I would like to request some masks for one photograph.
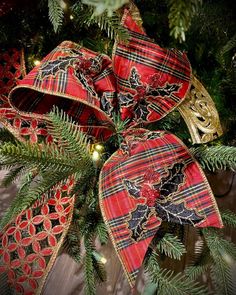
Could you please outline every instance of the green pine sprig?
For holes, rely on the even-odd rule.
[[[48,0],[48,6],[49,12],[48,10],[49,15],[49,19],[51,22],[53,26],[55,33],[59,31],[59,29],[61,26],[63,21],[64,13],[62,6],[60,2],[60,0]]]
[[[95,295],[96,293],[96,285],[94,271],[94,262],[93,251],[95,250],[93,244],[93,236],[90,234],[86,235],[85,234],[84,241],[85,251],[86,251],[84,259],[84,265],[85,285],[85,294],[88,295]]]
[[[99,27],[101,31],[105,31],[108,37],[108,38],[113,39],[117,38],[119,40],[124,42],[128,41],[130,36],[129,35],[128,30],[121,25],[121,23],[120,18],[116,12],[112,12],[112,13],[109,17],[107,12],[105,11],[102,13],[98,15],[95,12],[94,8],[90,6],[84,5],[79,2],[74,4],[72,8],[75,16],[75,20],[77,23],[79,27],[83,27],[85,25],[88,27],[95,25]]]
[[[229,241],[223,238],[216,230],[212,229],[203,229],[202,232],[203,234],[210,252],[211,257],[214,263],[211,266],[211,271],[212,277],[216,286],[216,290],[219,291],[219,294],[233,294],[235,290],[234,289],[233,279],[231,271],[231,267],[234,260],[236,260],[236,245]]]
[[[111,17],[114,11],[118,10],[120,8],[125,4],[129,2],[129,0],[82,0],[83,3],[87,5],[93,6],[95,8],[94,13],[96,15],[101,15],[102,13],[107,12],[109,18],[110,17]]]
[[[175,236],[167,232],[157,245],[157,249],[162,253],[171,258],[180,260],[182,255],[187,252],[184,245],[177,236]]]
[[[209,147],[205,146],[201,146],[192,148],[190,150],[193,155],[198,161],[204,169],[207,169],[211,171],[222,170],[230,169],[235,172],[236,168],[236,147],[231,146],[227,146],[221,145],[223,146],[213,146]]]
[[[190,27],[193,16],[195,15],[202,3],[202,0],[191,0],[187,1],[183,0],[168,0],[169,9],[169,13],[168,17],[169,19],[170,35],[172,36],[180,42],[184,42],[186,38],[185,34],[186,32]]]
[[[233,212],[229,210],[221,210],[221,214],[222,220],[224,224],[224,225],[229,226],[235,228],[236,228],[236,214]]]

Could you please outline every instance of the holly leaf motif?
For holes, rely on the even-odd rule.
[[[133,98],[129,93],[125,94],[119,93],[118,96],[119,105],[122,106],[129,107],[127,106],[133,105],[134,102]]]
[[[135,184],[136,183],[129,180],[124,180],[124,184],[126,187],[126,188],[131,196],[135,198],[140,198],[140,191],[141,187]]]
[[[111,100],[107,98],[107,96],[105,92],[101,98],[101,109],[104,111],[110,116],[112,115],[113,107],[111,103]]]
[[[138,204],[135,210],[130,213],[130,217],[128,221],[128,227],[131,232],[131,237],[136,241],[140,240],[144,233],[146,229],[145,226],[150,216],[151,212],[150,208],[147,205],[143,204]]]
[[[137,104],[134,109],[135,117],[136,115],[137,120],[138,120],[142,119],[140,120],[146,121],[147,119],[147,117],[149,113],[148,108],[147,109],[148,103],[144,100],[143,100],[138,103]]]
[[[198,215],[194,209],[187,208],[184,202],[177,204],[170,201],[165,202],[167,203],[156,203],[156,206],[155,206],[157,213],[161,218],[163,220],[170,222],[178,223],[182,225],[185,224],[190,224],[194,226],[195,225],[201,221],[205,219],[203,218],[205,217]]]
[[[65,56],[67,57],[61,57],[56,60],[50,61],[40,67],[39,71],[42,78],[46,77],[51,75],[54,76],[60,71],[66,73],[69,66],[73,66],[74,63],[77,59],[77,57]]]
[[[76,72],[76,76],[80,82],[83,86],[85,90],[86,90],[93,96],[97,96],[97,93],[95,91],[90,85],[88,81],[89,77],[88,79],[84,74],[80,72]]]
[[[166,96],[170,97],[172,94],[173,93],[178,92],[178,89],[179,91],[181,85],[177,84],[172,84],[166,83],[164,87],[150,88],[149,87],[148,94],[148,95],[155,96],[160,96],[164,97]]]
[[[137,87],[143,85],[140,82],[140,75],[139,75],[137,70],[135,69],[137,68],[132,68],[131,71],[130,78],[129,76],[129,81],[131,88],[136,89]]]
[[[164,199],[169,196],[169,195],[178,191],[178,187],[183,183],[184,179],[184,175],[183,170],[185,166],[183,163],[175,163],[173,167],[168,169],[168,173],[167,176],[162,178],[159,184],[154,185],[154,188],[160,191],[160,199]]]

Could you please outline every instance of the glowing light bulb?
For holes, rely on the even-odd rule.
[[[104,147],[103,145],[99,144],[95,144],[95,150],[99,151],[99,152],[103,151]]]
[[[102,264],[106,264],[107,263],[107,259],[104,257],[103,256],[100,260],[100,261]]]
[[[36,60],[33,61],[33,62],[35,66],[39,66],[41,63],[41,61],[36,59]]]
[[[74,19],[74,16],[72,15],[71,14],[69,18],[72,20]]]
[[[103,264],[106,264],[107,263],[107,259],[99,253],[95,251],[93,251],[93,255],[97,261]]]
[[[100,160],[101,156],[100,158],[100,153],[98,151],[94,150],[92,154],[92,158],[94,162],[95,160],[95,162]]]

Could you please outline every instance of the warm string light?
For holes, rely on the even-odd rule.
[[[94,162],[98,162],[101,158],[102,154],[104,150],[104,146],[102,144],[96,143],[97,144],[93,144],[91,150],[92,158]]]
[[[93,251],[93,255],[95,259],[99,262],[103,264],[106,264],[107,263],[107,259],[99,253],[95,251]]]
[[[33,61],[33,63],[35,66],[39,66],[41,62],[40,60],[36,59]]]

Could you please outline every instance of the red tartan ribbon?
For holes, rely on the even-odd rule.
[[[122,119],[127,121],[127,130],[120,148],[110,157],[101,169],[99,182],[101,211],[112,241],[130,283],[133,286],[149,245],[163,220],[183,224],[190,224],[197,227],[222,227],[222,223],[215,200],[205,176],[198,164],[183,143],[174,135],[161,131],[152,132],[134,127],[161,119],[175,108],[184,100],[190,85],[191,67],[185,54],[179,51],[163,49],[152,41],[132,18],[130,11],[126,8],[122,22],[131,35],[128,43],[116,42],[112,61],[108,56],[94,52],[66,40],[42,60],[41,64],[33,69],[10,93],[9,98],[11,107],[0,108],[0,120],[19,140],[29,140],[33,145],[41,137],[49,143],[53,140],[47,129],[47,114],[55,104],[67,113],[81,126],[82,130],[96,139],[105,140],[115,132],[113,116],[117,109]],[[33,294],[40,291],[68,228],[73,210],[73,199],[67,197],[73,185],[73,179],[52,188],[51,199],[38,202],[31,208],[18,215],[1,233],[0,252],[0,271],[7,271],[10,282],[15,286],[16,290],[25,294]]]

